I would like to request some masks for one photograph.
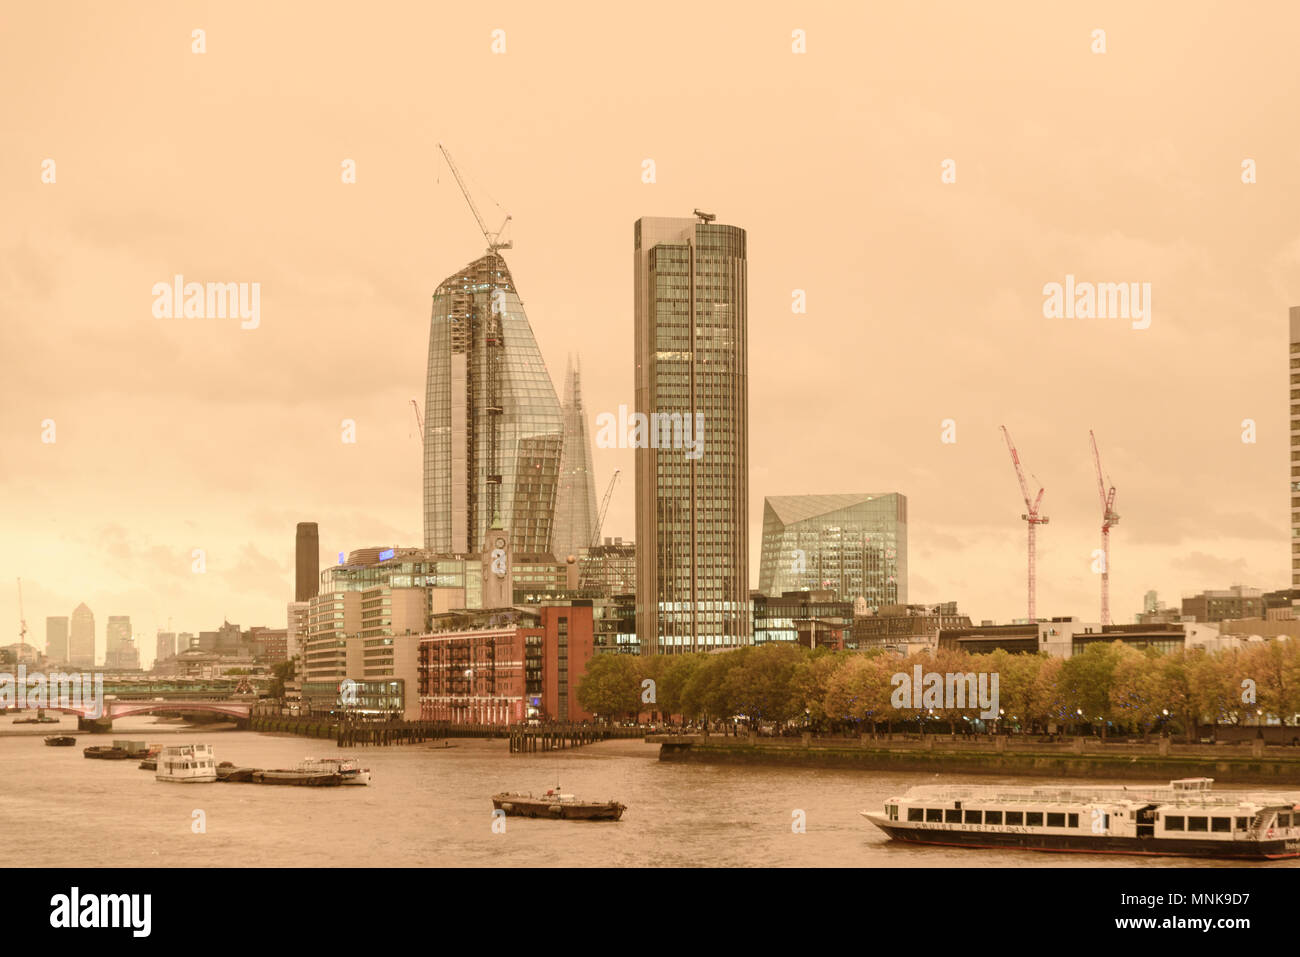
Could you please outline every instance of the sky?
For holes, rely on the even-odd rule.
[[[222,622],[282,627],[293,588],[294,524],[318,521],[323,558],[361,546],[422,544],[420,441],[409,399],[423,400],[431,295],[438,282],[481,254],[485,243],[436,146],[449,147],[492,229],[511,214],[507,259],[558,392],[568,351],[581,354],[589,419],[633,403],[633,224],[640,216],[687,216],[698,207],[748,231],[751,583],[756,586],[764,495],[900,491],[909,498],[910,601],[955,601],[977,621],[1025,615],[1025,509],[999,425],[1009,427],[1028,470],[1046,487],[1038,549],[1038,613],[1097,619],[1100,507],[1087,432],[1094,429],[1122,519],[1111,535],[1111,615],[1130,621],[1150,588],[1170,603],[1208,587],[1288,585],[1288,307],[1300,303],[1300,135],[1294,45],[1300,10],[1289,4],[659,3],[649,10],[603,5],[71,2],[4,6],[0,41],[0,625],[17,640],[19,576],[30,640],[43,648],[45,620],[85,602],[95,611],[100,655],[108,615],[129,614],[147,663],[157,628],[199,632]],[[259,283],[260,320],[154,317],[154,285],[179,273],[188,281]],[[1150,283],[1151,321],[1044,317],[1044,285],[1076,281]],[[603,534],[634,537],[632,450],[595,449],[597,496],[621,468]],[[805,290],[807,313],[792,312],[793,290]],[[341,441],[343,419],[355,421],[356,443]]]

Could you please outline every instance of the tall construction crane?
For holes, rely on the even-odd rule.
[[[512,241],[501,242],[500,237],[512,219],[508,213],[500,228],[494,233],[489,231],[467,188],[459,171],[446,148],[441,143],[437,143],[474,216],[480,229],[488,243],[488,255],[495,255],[499,250],[512,248]]]
[[[419,408],[416,398],[411,398],[410,402],[413,408],[417,424],[422,445],[424,444],[424,430]]]
[[[603,498],[599,512],[592,539],[590,544],[593,547],[599,544],[601,532],[614,488],[621,471],[617,469],[614,472]]]
[[[26,637],[28,630],[24,610],[21,583],[21,578],[17,578],[17,582],[20,616],[20,624],[19,641],[22,645],[26,643]],[[23,649],[19,648],[19,654],[21,655]]]
[[[1090,430],[1090,439],[1098,483],[1098,487],[1103,519],[1101,528],[1103,561],[1101,576],[1101,625],[1111,625],[1109,606],[1109,542],[1110,528],[1118,522],[1120,517],[1114,510],[1116,490],[1112,484],[1107,490],[1107,479],[1103,478],[1103,473],[1094,433]]]
[[[1029,488],[1021,462],[1008,430],[1005,426],[1001,426],[1015,468],[1027,512],[1020,517],[1028,523],[1028,536],[1027,615],[1030,622],[1036,622],[1036,527],[1041,524],[1047,524],[1050,520],[1038,512],[1045,492],[1044,488],[1040,486],[1036,497],[1031,500]]]

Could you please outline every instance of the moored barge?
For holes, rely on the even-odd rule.
[[[506,816],[514,816],[568,820],[619,820],[627,806],[614,801],[602,802],[586,802],[577,800],[573,794],[561,794],[558,788],[549,790],[540,796],[508,792],[496,794],[492,798],[494,809],[503,811]]]
[[[911,789],[905,796],[887,799],[883,812],[861,812],[865,818],[896,841],[929,845],[1135,855],[1270,860],[1300,857],[1300,794],[1277,792],[1213,792],[1211,777],[1173,780],[1168,787],[1144,788],[1117,787],[1029,788],[924,786]]]

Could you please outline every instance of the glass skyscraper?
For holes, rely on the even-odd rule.
[[[649,423],[635,451],[636,497],[637,633],[643,653],[676,653],[751,644],[752,626],[749,602],[747,506],[747,276],[745,230],[715,223],[710,215],[697,213],[697,218],[642,218],[636,222],[634,236],[635,310],[635,412]],[[698,448],[686,447],[650,416],[678,416],[676,424],[690,429]]]
[[[514,553],[551,554],[564,424],[557,397],[505,261],[499,254],[489,253],[440,283],[433,297],[428,360],[424,453],[424,547],[438,554],[478,553],[484,546],[486,534],[497,518],[510,533]]]
[[[777,496],[765,498],[759,591],[774,598],[787,591],[832,591],[839,600],[850,601],[863,597],[870,608],[907,603],[907,499],[900,493]]]
[[[592,444],[582,397],[580,360],[570,355],[566,373],[563,407],[564,441],[556,509],[556,533],[553,543],[553,553],[557,561],[563,562],[570,556],[580,559],[583,549],[590,547],[596,529],[597,511],[594,472],[592,466]]]

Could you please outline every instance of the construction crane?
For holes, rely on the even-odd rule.
[[[415,398],[411,398],[410,402],[413,408],[419,431],[420,438],[423,446],[424,440],[424,432],[423,425],[418,404]]]
[[[1039,508],[1046,490],[1040,486],[1036,497],[1031,500],[1029,488],[1021,462],[1008,430],[1005,426],[1001,426],[1015,468],[1027,512],[1020,517],[1028,523],[1028,539],[1027,612],[1028,620],[1032,623],[1037,621],[1036,614],[1036,526],[1050,522],[1048,518],[1039,514]]]
[[[1094,433],[1090,430],[1090,439],[1098,483],[1098,487],[1103,519],[1101,528],[1103,563],[1101,574],[1101,625],[1111,625],[1109,606],[1109,538],[1110,528],[1119,522],[1119,516],[1114,510],[1116,490],[1112,484],[1107,490],[1107,480],[1103,478],[1103,473]]]
[[[512,248],[512,241],[501,242],[500,237],[512,219],[508,213],[500,228],[494,233],[489,231],[467,188],[459,171],[446,148],[441,143],[437,143],[474,216],[480,229],[488,243],[488,255],[496,255],[498,250]]]
[[[599,544],[601,532],[614,488],[621,471],[617,469],[614,472],[603,498],[599,512],[592,539],[590,544],[593,547]]]
[[[21,578],[17,578],[18,597],[20,609],[20,625],[19,640],[20,644],[25,644],[28,629],[25,619],[21,583]],[[23,649],[18,649],[21,656]]]

